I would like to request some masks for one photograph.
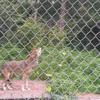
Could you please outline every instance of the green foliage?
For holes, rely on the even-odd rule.
[[[51,65],[53,64],[49,62],[48,61],[49,58],[46,59],[46,62],[48,62],[50,67],[53,67],[44,73],[49,73],[50,74],[46,74],[47,78],[49,77],[49,83],[47,88],[47,92],[48,91],[54,94],[65,95],[69,95],[74,94],[74,95],[79,92],[87,92],[85,93],[92,92],[99,93],[99,89],[97,89],[99,86],[99,79],[98,81],[99,76],[99,72],[100,70],[98,65],[100,64],[99,60],[100,59],[95,57],[98,55],[96,51],[88,52],[90,53],[84,52],[79,53],[76,51],[71,51],[71,50],[67,48],[67,50],[62,52],[60,49],[59,54],[56,50],[57,55],[53,58],[57,58],[52,60],[59,62],[55,64],[55,66]],[[41,68],[45,69],[42,65]],[[51,55],[50,53],[49,57]],[[59,57],[56,56],[59,55]],[[63,60],[63,64],[62,62]],[[51,69],[51,73],[50,71]],[[50,87],[51,85],[51,89]]]
[[[59,1],[55,1],[53,5],[51,1],[48,2],[48,1],[41,0],[39,4],[35,7],[35,5],[33,5],[33,7],[34,9],[40,6],[38,10],[39,15],[37,16],[38,18],[36,19],[40,19],[40,14],[42,17],[41,23],[34,23],[33,20],[35,18],[31,18],[31,22],[29,16],[30,14],[31,16],[31,4],[28,2],[20,2],[20,3],[16,0],[3,0],[0,5],[2,6],[0,9],[1,16],[0,23],[2,27],[0,27],[0,36],[2,41],[7,42],[10,38],[10,41],[15,43],[18,42],[18,38],[22,40],[19,41],[21,41],[20,45],[22,46],[25,45],[28,50],[29,50],[33,49],[30,47],[32,46],[30,42],[32,42],[33,45],[40,45],[44,44],[45,45],[50,45],[53,43],[54,47],[56,45],[65,45],[67,44],[73,48],[73,44],[79,50],[83,50],[85,45],[86,47],[86,49],[90,50],[95,47],[92,46],[94,45],[99,51],[99,45],[96,45],[100,42],[98,42],[99,36],[97,36],[94,40],[94,34],[96,34],[95,31],[93,31],[94,28],[98,34],[99,29],[98,24],[99,20],[99,16],[97,12],[99,8],[98,1],[92,0],[90,2],[84,3],[86,2],[82,0],[79,2],[74,1],[76,0],[67,1],[66,4],[66,9],[68,10],[68,14],[66,14],[67,22],[64,32],[59,32],[59,29],[57,28],[51,28],[50,30],[50,27],[53,27],[58,20],[59,20],[59,16],[61,4],[61,0],[58,2]],[[81,4],[79,4],[82,3],[85,5],[81,6]],[[33,11],[33,17],[35,13]],[[92,31],[94,32],[90,32],[92,27]],[[92,2],[93,4],[91,8],[91,6]],[[73,18],[72,18],[69,16],[73,16]],[[47,22],[46,25],[45,24],[46,20]],[[38,44],[41,42],[42,44]],[[43,4],[43,5],[40,4],[44,3]],[[78,10],[78,15],[77,13]],[[52,18],[50,17],[53,16]],[[47,21],[48,20],[49,18],[49,21]],[[23,37],[22,39],[20,38]],[[28,45],[26,44],[29,43]],[[72,6],[73,4],[73,8]],[[5,20],[5,24],[4,22]],[[76,24],[77,22],[77,26]],[[97,26],[96,24],[97,22]],[[73,33],[74,31],[74,35]],[[33,40],[32,38],[33,36]]]
[[[39,6],[38,13],[39,13],[39,15],[41,15],[42,16],[43,15],[43,17],[42,17],[43,19],[50,19],[51,18],[51,16],[53,16],[57,18],[59,17],[59,12],[60,12],[60,9],[59,8],[61,7],[61,3],[60,2],[61,2],[61,0],[58,1],[55,1],[55,3],[53,5],[51,1],[46,1],[46,2],[43,0],[39,1],[42,2],[39,4],[40,7]],[[41,4],[43,5],[41,6]],[[58,13],[56,13],[57,11]],[[60,2],[59,1],[60,1]],[[45,2],[45,3],[44,3]],[[43,4],[42,4],[43,3]],[[47,11],[46,10],[47,10]],[[45,14],[44,14],[45,13]]]
[[[0,35],[1,33],[3,37],[3,33],[5,36],[7,31],[8,32],[9,29],[13,32],[15,33],[17,29],[18,25],[22,25],[27,17],[27,13],[31,10],[29,8],[30,4],[27,2],[22,2],[21,6],[20,3],[16,0],[11,1],[13,0],[3,0],[2,2],[1,0],[0,7],[1,5],[0,10],[0,14],[1,14],[0,18],[1,16],[0,21],[0,25],[3,27],[0,27]]]
[[[26,57],[27,52],[23,49],[18,47],[19,46],[14,45],[16,46],[10,44],[6,44],[2,47],[0,47],[0,67],[5,61],[16,60],[20,60]]]
[[[34,80],[38,78],[39,79],[48,81],[48,86],[47,84],[46,90],[54,95],[62,95],[67,96],[73,94],[75,95],[78,92],[92,92],[99,93],[100,88],[99,87],[100,80],[97,80],[100,78],[99,75],[100,69],[98,65],[100,64],[100,59],[96,56],[98,56],[98,52],[94,51],[86,52],[87,51],[81,52],[73,51],[73,50],[67,47],[68,48],[64,50],[55,48],[51,46],[50,46],[42,48],[43,51],[42,54],[39,59],[39,64],[33,71],[30,75],[30,79]],[[3,61],[16,60],[22,60],[23,58],[25,59],[27,54],[28,54],[25,50],[16,46],[9,44],[5,45],[4,44],[4,48],[0,47],[1,56],[0,59],[0,65],[1,65],[5,62]],[[16,78],[20,77],[21,79],[21,76],[13,76]],[[5,48],[7,49],[4,49]]]
[[[48,45],[46,46],[51,45],[60,47],[63,46],[65,43],[65,39],[62,37],[64,37],[66,33],[62,32],[59,32],[59,29],[55,28],[52,28],[51,30],[43,23],[38,22],[40,23],[36,23],[29,21],[27,22],[18,28],[18,30],[15,34],[10,31],[7,32],[4,40],[4,38],[1,40],[4,42],[8,42],[9,39],[10,41],[11,42],[16,44],[17,42],[19,46],[20,45],[22,48],[24,44],[24,46],[27,50],[31,50],[32,48],[30,47],[37,46],[46,45],[44,46]]]
[[[40,21],[40,19],[42,15],[42,19],[41,22],[34,22],[33,19],[28,17],[30,10],[30,6],[31,4],[25,1],[20,3],[16,0],[2,0],[0,3],[1,6],[0,11],[1,16],[0,23],[1,27],[0,28],[0,43],[1,41],[0,48],[0,67],[5,61],[16,60],[21,60],[27,56],[28,52],[25,51],[29,51],[33,50],[33,47],[41,46],[43,50],[43,52],[40,58],[39,59],[39,63],[38,67],[36,67],[30,75],[30,79],[36,79],[38,78],[42,80],[47,80],[49,84],[46,88],[47,91],[55,95],[56,96],[61,95],[63,94],[67,99],[68,95],[74,94],[78,92],[84,92],[99,93],[100,89],[100,74],[99,76],[100,68],[99,69],[100,62],[100,58],[97,50],[99,50],[100,49],[98,40],[99,40],[99,35],[95,35],[99,32],[98,23],[100,18],[99,17],[99,8],[100,10],[99,2],[94,0],[88,1],[82,0],[78,1],[74,0],[67,1],[66,6],[66,11],[68,11],[66,15],[67,24],[66,25],[64,32],[60,32],[59,28],[53,27],[55,24],[55,22],[59,20],[59,15],[61,5],[60,1],[62,0],[56,1],[53,5],[50,1],[44,2],[46,0],[40,0],[41,4],[43,4],[38,10],[38,18]],[[93,50],[90,49],[95,47],[97,47],[95,46],[99,46]],[[95,40],[94,36],[96,36],[97,40]],[[16,78],[21,76],[13,76],[16,77]],[[35,6],[39,6],[37,3]],[[81,3],[83,4],[81,7]]]
[[[81,0],[77,2],[74,0],[70,0],[70,3],[69,0],[66,4],[66,9],[68,10],[68,14],[66,14],[67,19],[68,21],[66,25],[65,30],[71,30],[69,31],[65,32],[69,34],[66,34],[66,37],[69,38],[69,41],[66,41],[68,45],[69,44],[72,48],[74,48],[73,45],[77,47],[78,50],[88,49],[89,50],[94,49],[94,45],[97,50],[100,50],[100,46],[98,45],[99,43],[98,39],[100,39],[97,35],[99,32],[100,31],[98,25],[99,27],[99,18],[98,9],[100,9],[99,4],[99,2],[94,0],[88,1]],[[83,4],[83,6],[80,5]],[[70,18],[73,17],[72,19]],[[73,8],[72,6],[73,4]],[[85,46],[85,48],[83,47]],[[94,5],[91,5],[92,4]],[[95,36],[97,37],[94,37]],[[71,40],[73,41],[70,41]]]

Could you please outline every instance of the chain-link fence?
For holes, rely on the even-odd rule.
[[[52,100],[66,100],[69,98],[75,100],[80,93],[84,94],[88,93],[95,94],[99,94],[100,92],[100,34],[100,0],[1,0],[0,3],[0,65],[2,70],[1,73],[5,71],[4,80],[6,76],[7,82],[9,82],[4,86],[9,89],[8,83],[12,85],[16,87],[11,90],[7,90],[3,87],[4,83],[2,83],[3,78],[0,74],[1,82],[0,98],[3,99],[9,95],[7,99],[13,99],[17,97],[28,98],[49,98]],[[27,55],[29,54],[38,47],[41,47],[42,53],[38,59],[38,64],[35,68],[31,69],[33,71],[27,76],[29,77],[31,92],[28,91],[22,92],[20,86],[21,82],[22,74],[26,75],[25,70],[27,70],[22,68],[24,65],[19,64],[19,62],[15,63],[14,60],[19,61],[23,61],[29,59]],[[21,70],[20,74],[14,73],[16,69],[12,69],[13,66],[21,67],[20,71]],[[14,62],[9,64],[4,68],[2,68],[5,62],[9,61]],[[9,80],[10,76],[8,75],[11,74],[12,76],[12,71],[14,75],[11,80]],[[46,96],[42,95],[46,93]],[[42,92],[39,90],[43,89]],[[34,67],[34,62],[32,64]],[[27,65],[29,63],[24,63]],[[27,97],[26,95],[31,95]]]

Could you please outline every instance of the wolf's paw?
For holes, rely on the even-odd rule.
[[[24,88],[22,88],[22,91],[26,91],[26,89]]]
[[[7,87],[3,87],[3,90],[6,91],[7,89]]]
[[[7,88],[8,90],[12,90],[14,88],[11,88],[7,83]]]
[[[31,88],[27,88],[25,89],[29,91],[30,89]]]

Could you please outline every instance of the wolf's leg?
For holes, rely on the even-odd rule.
[[[3,89],[4,91],[7,90],[6,83],[4,81],[3,85]]]
[[[8,73],[7,85],[8,90],[9,89],[13,89],[11,86],[12,82],[11,84],[11,77],[12,77],[11,73]]]
[[[4,74],[3,72],[4,81],[3,86],[3,90],[12,89],[14,89],[10,87],[11,82],[10,79],[10,73],[9,72],[5,72]]]
[[[7,87],[9,90],[13,89],[11,86],[12,83],[11,82],[9,78],[7,81]]]
[[[28,85],[29,83],[28,84],[28,80],[27,78],[25,82],[26,90],[30,90],[30,89]]]
[[[7,91],[7,86],[6,88],[7,84],[7,75],[4,73],[2,74],[4,78],[3,87],[4,92],[6,89]]]
[[[30,90],[30,88],[28,86],[28,78],[27,74],[24,73],[23,75],[22,82],[23,80],[22,87],[22,91]]]
[[[22,91],[26,91],[25,87],[25,83],[27,76],[24,72],[22,79]]]

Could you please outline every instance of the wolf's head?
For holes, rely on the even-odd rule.
[[[31,52],[28,56],[29,59],[29,57],[34,58],[38,58],[41,54],[41,48],[40,47]]]

